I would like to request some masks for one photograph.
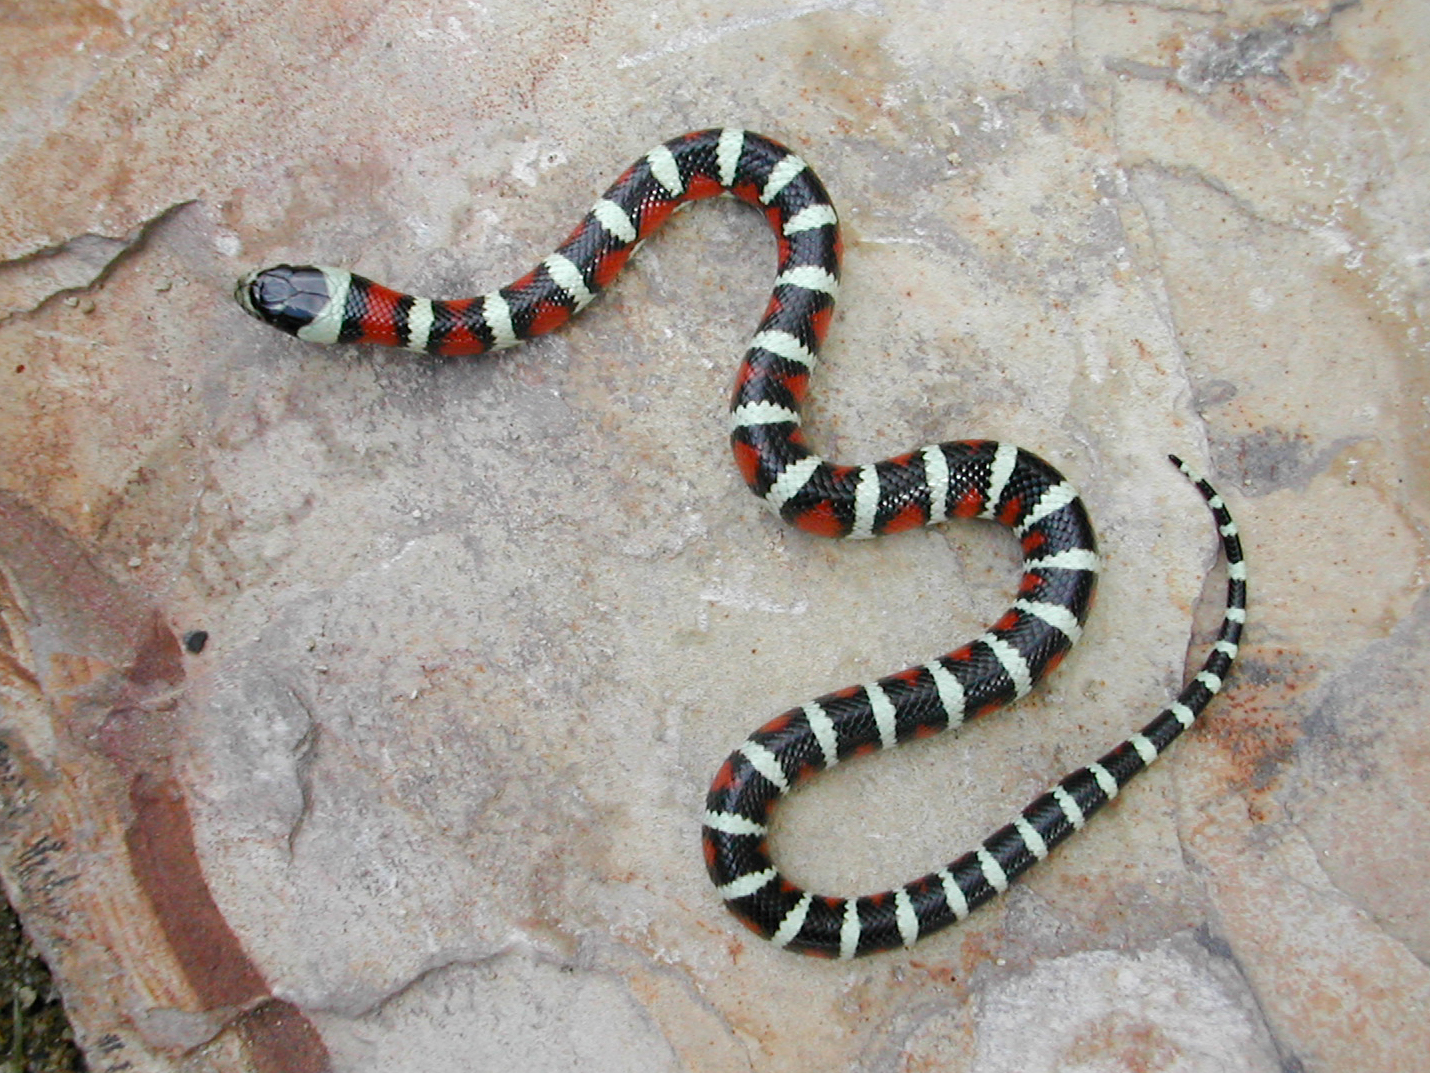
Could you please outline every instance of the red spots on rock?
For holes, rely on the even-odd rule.
[[[1012,527],[1016,525],[1023,511],[1023,497],[1014,495],[1003,507],[998,513],[997,520],[1006,526]]]
[[[907,505],[885,523],[881,531],[885,533],[891,533],[903,531],[925,525],[928,520],[928,511],[920,504],[915,502]]]
[[[760,469],[760,451],[755,447],[742,441],[736,440],[732,442],[732,449],[737,467],[747,485],[752,488],[756,488]]]
[[[829,537],[840,537],[848,530],[845,524],[840,518],[832,500],[825,499],[805,510],[793,519],[793,523],[799,528],[814,535]]]

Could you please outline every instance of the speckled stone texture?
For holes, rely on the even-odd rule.
[[[58,974],[94,1071],[795,1071],[1411,1073],[1430,1052],[1429,656],[1430,380],[1426,336],[1430,10],[1421,0],[1077,2],[1034,0],[426,3],[70,2],[0,10],[0,712],[0,873]],[[728,916],[705,879],[697,837],[708,778],[748,730],[789,706],[955,648],[1005,607],[1018,575],[1013,541],[980,523],[840,545],[787,530],[745,491],[726,454],[724,398],[772,278],[773,245],[757,213],[723,201],[684,213],[644,248],[611,292],[560,333],[494,358],[460,363],[310,347],[254,324],[230,299],[242,271],[283,259],[339,264],[434,297],[476,293],[516,278],[559,241],[608,181],[657,140],[730,123],[783,139],[819,169],[846,223],[845,291],[807,413],[816,448],[855,463],[949,437],[1005,438],[1047,456],[1081,487],[1099,530],[1106,568],[1087,635],[1043,690],[964,733],[841,765],[783,806],[774,849],[795,881],[835,893],[879,889],[941,865],[1156,712],[1209,642],[1223,585],[1209,517],[1163,456],[1175,450],[1219,482],[1246,535],[1253,607],[1239,671],[1204,722],[1090,828],[976,918],[909,951],[848,963],[805,960],[758,942]]]

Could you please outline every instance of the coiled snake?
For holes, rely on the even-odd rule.
[[[341,269],[280,265],[244,276],[236,294],[244,309],[274,327],[311,342],[382,344],[442,355],[473,355],[507,347],[560,326],[611,282],[636,247],[684,203],[727,192],[763,211],[776,235],[779,264],[771,298],[737,373],[730,413],[731,440],[737,466],[749,487],[786,521],[817,535],[866,538],[958,517],[993,519],[1012,529],[1022,544],[1024,573],[1012,607],[977,639],[931,662],[830,694],[780,715],[754,732],[720,767],[708,794],[702,837],[708,873],[730,909],[757,933],[790,950],[846,957],[907,945],[969,915],[1081,827],[1192,724],[1221,686],[1235,657],[1245,615],[1246,577],[1236,526],[1214,490],[1174,458],[1209,503],[1229,566],[1226,616],[1206,663],[1168,708],[1097,761],[1069,774],[970,852],[942,868],[891,891],[852,899],[811,895],[781,877],[766,847],[770,807],[803,779],[847,757],[941,731],[1023,696],[1056,665],[1078,637],[1092,602],[1098,562],[1093,532],[1080,497],[1052,466],[1018,447],[986,440],[946,442],[865,466],[835,466],[807,447],[799,409],[836,301],[841,253],[837,216],[821,182],[801,158],[770,139],[737,128],[695,132],[657,146],[627,169],[554,252],[518,281],[474,298],[442,302],[402,294]]]

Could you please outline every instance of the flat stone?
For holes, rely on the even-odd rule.
[[[226,6],[128,3],[42,6],[1,37],[0,340],[0,782],[0,871],[31,935],[53,964],[91,1069],[153,1073],[404,1070],[1122,1070],[1372,1073],[1415,1068],[1430,1047],[1426,549],[1430,507],[1425,65],[1430,22],[1415,1],[915,4],[842,0],[811,4]],[[1081,835],[959,928],[857,963],[805,960],[757,940],[726,913],[705,875],[698,837],[709,778],[749,731],[788,707],[957,648],[1001,614],[1018,582],[1015,542],[980,523],[838,545],[788,529],[748,494],[727,458],[725,405],[735,364],[769,291],[774,248],[757,213],[720,201],[677,216],[590,310],[555,334],[473,362],[319,348],[263,329],[231,300],[237,276],[274,261],[337,263],[417,294],[457,298],[514,280],[550,250],[631,159],[684,129],[739,123],[785,141],[819,171],[839,208],[847,250],[840,306],[805,415],[816,448],[852,464],[949,438],[1003,438],[1046,456],[1078,485],[1097,524],[1104,565],[1097,607],[1079,646],[1036,693],[964,732],[842,764],[782,806],[771,843],[792,880],[835,894],[886,890],[962,854],[1050,785],[1147,722],[1200,663],[1219,623],[1225,580],[1209,515],[1164,457],[1174,451],[1214,478],[1245,534],[1252,604],[1238,668],[1206,719]]]

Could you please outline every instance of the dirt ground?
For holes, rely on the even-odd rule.
[[[15,914],[7,902],[0,900],[0,998],[4,1004],[4,1013],[0,1015],[0,1073],[70,1073],[87,1070],[87,1066],[74,1042],[73,1033],[48,969],[25,935]]]

